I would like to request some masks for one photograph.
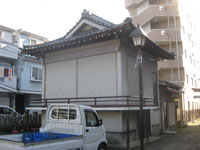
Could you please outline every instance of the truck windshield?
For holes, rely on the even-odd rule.
[[[68,119],[75,120],[76,118],[76,113],[77,115],[76,110],[72,109],[53,109],[52,112],[51,117],[54,119]]]

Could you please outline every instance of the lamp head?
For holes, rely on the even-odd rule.
[[[137,26],[134,31],[131,32],[130,36],[131,36],[133,40],[134,46],[144,46],[145,44],[146,39],[147,35],[146,34],[138,24],[138,28]]]

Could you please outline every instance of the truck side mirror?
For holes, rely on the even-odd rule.
[[[100,127],[103,123],[102,119],[99,119],[98,124]]]

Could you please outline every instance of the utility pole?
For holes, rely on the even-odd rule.
[[[140,48],[138,50],[137,60],[138,64],[138,68],[139,82],[139,94],[140,108],[139,117],[140,127],[139,125],[140,129],[140,150],[144,150],[144,118],[143,103],[143,88],[142,84],[143,86],[142,81],[142,52]]]
[[[146,46],[145,45],[146,39],[146,35],[139,25],[135,29],[130,35],[133,39],[133,43],[138,49],[138,54],[136,59],[136,63],[135,68],[138,65],[139,84],[139,102],[140,106],[139,115],[139,123],[140,139],[140,150],[144,150],[144,120],[143,103],[144,105],[143,99],[143,95],[142,72],[142,47]]]

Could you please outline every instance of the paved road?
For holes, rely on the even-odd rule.
[[[189,126],[178,130],[178,133],[174,135],[170,135],[166,136],[163,138],[159,140],[149,144],[145,145],[145,150],[200,150],[200,122],[193,123],[192,126]],[[139,148],[135,148],[132,150],[139,150]]]

